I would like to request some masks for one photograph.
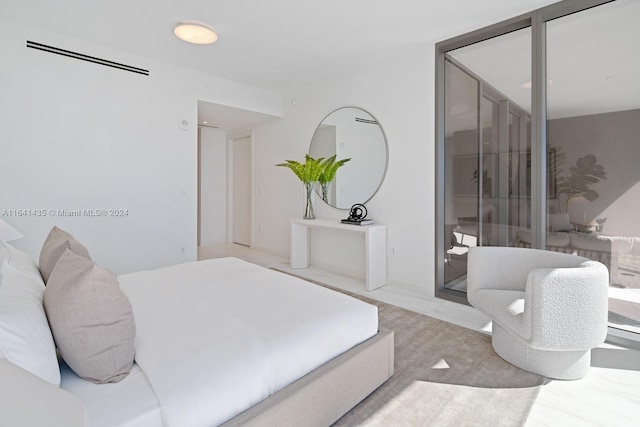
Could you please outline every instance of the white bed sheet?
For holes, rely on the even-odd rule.
[[[137,364],[134,364],[130,374],[119,383],[97,384],[84,380],[78,376],[61,360],[60,364],[61,372],[61,383],[60,387],[79,398],[87,409],[92,427],[163,427],[160,405],[145,375]]]
[[[210,426],[222,423],[359,343],[376,334],[378,328],[377,307],[288,275],[271,270],[234,258],[223,258],[183,264],[151,271],[138,272],[119,276],[121,287],[131,302],[137,325],[136,361],[144,372],[161,406],[164,421],[167,426]]]

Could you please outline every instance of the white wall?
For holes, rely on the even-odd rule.
[[[0,210],[25,209],[43,209],[47,211],[93,209],[126,209],[127,216],[120,217],[2,216],[26,236],[14,244],[37,257],[42,243],[50,228],[56,224],[69,231],[86,244],[97,262],[118,273],[150,268],[196,259],[197,179],[197,99],[280,116],[281,112],[281,97],[275,93],[175,67],[139,56],[5,21],[0,21],[0,168],[3,177],[0,181]],[[148,77],[26,48],[26,39],[151,70]],[[190,123],[185,131],[178,126],[183,119]]]
[[[379,121],[387,136],[389,145],[389,166],[386,178],[379,192],[367,205],[371,217],[388,226],[389,278],[392,283],[419,289],[426,294],[432,295],[434,291],[434,88],[433,45],[424,46],[413,54],[371,67],[343,74],[331,80],[287,91],[284,96],[283,119],[254,129],[255,157],[256,161],[254,181],[263,189],[254,195],[255,234],[254,246],[285,255],[289,254],[289,219],[303,215],[303,186],[288,169],[272,166],[287,159],[303,159],[318,123],[331,111],[341,106],[357,106],[371,112]],[[313,233],[312,261],[355,276],[363,277],[363,243],[353,236]],[[316,197],[315,212],[317,217],[346,218],[346,211],[331,208]]]
[[[200,130],[200,168],[201,172],[200,187],[200,213],[201,227],[200,242],[201,246],[223,244],[227,242],[227,143],[226,132],[218,129],[203,127]]]

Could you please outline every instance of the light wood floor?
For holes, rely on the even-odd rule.
[[[548,426],[640,426],[640,351],[607,343],[592,351],[592,368],[586,378],[575,381],[550,381],[544,385],[533,407],[525,425],[529,427]],[[290,269],[288,260],[238,245],[225,245],[217,247],[204,247],[199,249],[199,259],[233,256],[267,267],[272,267],[356,293],[485,333],[490,333],[491,324],[489,320],[473,308],[418,294],[390,284],[370,292],[365,291],[362,281],[338,275],[313,267],[306,269]]]

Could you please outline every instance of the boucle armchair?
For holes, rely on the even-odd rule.
[[[493,320],[492,339],[493,348],[503,359],[522,369],[554,379],[577,379],[585,376],[590,366],[591,349],[604,342],[607,333],[608,289],[608,272],[604,264],[574,255],[533,249],[506,247],[471,247],[468,254],[467,289],[469,303]]]

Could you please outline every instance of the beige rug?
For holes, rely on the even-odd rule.
[[[523,425],[543,383],[545,378],[519,369],[501,359],[492,349],[490,336],[407,310],[318,283],[378,306],[379,312],[379,324],[395,332],[395,375],[334,424],[338,426],[519,426]]]

